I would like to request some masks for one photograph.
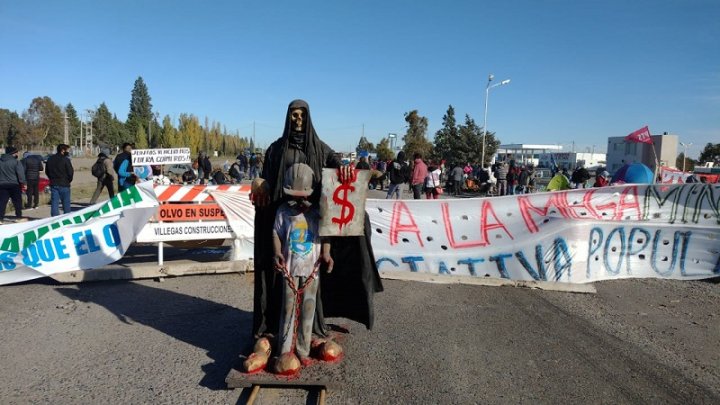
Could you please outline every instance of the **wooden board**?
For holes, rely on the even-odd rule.
[[[269,373],[264,372],[253,374],[246,374],[232,368],[226,378],[227,387],[231,389],[240,388],[248,388],[257,385],[264,387],[323,387],[328,389],[338,387],[333,382],[325,378],[318,379],[305,377],[302,373],[297,377],[293,378],[285,378]]]
[[[315,363],[302,369],[298,376],[292,377],[279,376],[268,372],[261,372],[252,374],[248,374],[241,371],[243,358],[242,356],[231,369],[226,377],[225,381],[229,389],[240,388],[246,388],[256,385],[267,387],[323,387],[329,389],[338,387],[341,383],[340,374],[340,364],[330,364],[321,362]]]

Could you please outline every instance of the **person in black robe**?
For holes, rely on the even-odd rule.
[[[277,210],[283,200],[283,180],[287,168],[295,163],[304,163],[311,167],[317,178],[321,178],[323,168],[341,168],[342,165],[331,148],[320,140],[313,126],[308,105],[304,100],[294,100],[289,104],[282,137],[272,143],[266,152],[261,178],[253,182],[251,197],[256,208],[254,258],[255,269],[253,334],[257,337],[277,334],[283,290],[283,276],[275,270],[273,261],[272,232]],[[368,329],[372,328],[374,318],[373,307],[373,294],[383,290],[370,240],[371,232],[369,217],[365,214],[365,235],[356,237],[331,237],[331,254],[336,264],[331,274],[323,269],[318,294],[320,298],[317,303],[313,331],[316,335],[325,336],[329,330],[325,322],[325,317],[344,317],[364,324]],[[317,187],[310,199],[313,204],[319,204],[321,186]]]

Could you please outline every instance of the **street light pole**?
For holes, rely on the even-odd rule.
[[[684,150],[683,155],[683,160],[682,171],[685,172],[687,156],[687,151],[688,147],[692,146],[692,143],[686,143],[680,142],[680,145],[683,146]]]
[[[488,77],[488,82],[486,86],[486,92],[484,114],[484,120],[482,140],[481,159],[481,165],[485,165],[485,149],[486,145],[487,125],[488,104],[489,98],[489,93],[490,89],[510,83],[510,79],[507,79],[493,85],[490,84],[494,78],[494,74],[490,74]]]
[[[392,133],[388,133],[388,137],[390,141],[390,149],[393,150],[393,154],[395,151],[395,142],[397,135],[398,134]]]

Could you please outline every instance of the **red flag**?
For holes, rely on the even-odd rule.
[[[648,126],[645,127],[633,132],[625,137],[625,140],[638,143],[642,143],[653,144]]]

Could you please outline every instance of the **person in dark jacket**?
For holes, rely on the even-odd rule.
[[[572,174],[571,179],[572,183],[574,183],[573,188],[586,188],[588,180],[591,178],[587,169],[585,169],[583,165],[579,165]]]
[[[518,176],[518,184],[516,190],[516,194],[524,194],[528,193],[529,184],[530,178],[530,173],[525,166],[521,166],[519,175]]]
[[[410,169],[406,161],[405,152],[403,151],[399,151],[396,159],[390,163],[388,171],[390,183],[386,197],[386,199],[394,198],[402,200],[403,186],[410,181]]]
[[[212,173],[212,165],[206,153],[201,151],[197,160],[199,165],[198,172],[198,177],[200,180],[200,184],[204,184],[208,182],[210,177]]]
[[[220,167],[216,167],[213,171],[211,176],[213,181],[216,185],[222,185],[227,184],[229,183],[227,178]]]
[[[26,156],[22,160],[24,167],[27,184],[27,188],[26,192],[27,196],[27,203],[25,208],[30,209],[37,209],[39,204],[39,184],[40,172],[44,171],[41,157],[37,155],[32,155],[26,152]]]
[[[16,216],[18,219],[22,217],[22,201],[21,186],[26,182],[24,169],[22,164],[18,159],[18,150],[13,147],[6,147],[5,154],[0,157],[0,224],[4,223],[6,209],[8,200],[12,200]]]
[[[62,203],[64,214],[71,213],[71,195],[70,186],[73,179],[74,171],[71,161],[68,157],[70,146],[65,144],[59,144],[56,149],[57,153],[51,156],[48,160],[46,166],[46,172],[50,182],[51,196],[51,216],[55,216],[59,215],[59,204]]]
[[[101,163],[104,168],[104,175],[97,178],[96,189],[90,201],[91,205],[96,203],[103,189],[106,188],[110,199],[111,199],[115,196],[114,188],[114,184],[117,178],[117,174],[114,169],[112,160],[105,154],[101,152],[98,156],[98,159],[96,163]]]
[[[115,158],[113,162],[113,167],[118,177],[118,193],[134,185],[134,180],[135,176],[132,165],[132,158],[131,154],[133,146],[131,143],[123,143],[122,148],[123,152],[119,153]]]
[[[361,170],[370,170],[370,166],[368,162],[367,163],[367,158],[363,156],[364,157],[360,157],[359,161],[356,166],[356,169]]]

